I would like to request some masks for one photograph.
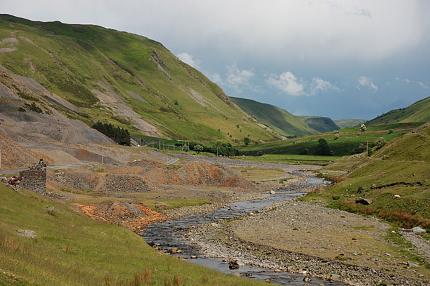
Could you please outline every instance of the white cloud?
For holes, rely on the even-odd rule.
[[[199,65],[200,61],[194,58],[191,54],[184,52],[177,54],[177,56],[180,60],[189,65],[197,69],[199,69]]]
[[[408,79],[409,78],[398,78],[398,77],[395,79],[404,83],[413,85],[417,85],[422,88],[424,89],[428,89],[430,88],[428,84],[421,81]]]
[[[318,77],[315,77],[309,82],[303,79],[299,78],[293,73],[290,70],[279,75],[272,75],[267,78],[266,81],[269,85],[273,86],[286,93],[292,96],[315,95],[321,92],[325,92],[331,90],[338,90],[340,89],[328,81]]]
[[[318,77],[316,77],[312,79],[312,80],[310,88],[310,94],[317,94],[318,92],[322,92],[332,90],[336,91],[340,90],[339,88],[328,81],[320,78]]]
[[[237,88],[248,85],[251,78],[255,75],[253,71],[252,70],[242,69],[238,68],[236,65],[232,65],[228,67],[227,68],[226,82],[230,85]]]
[[[282,73],[278,76],[271,76],[266,80],[268,84],[269,84],[285,92],[290,95],[295,96],[300,96],[305,95],[304,86],[303,82],[295,76],[292,72],[289,71],[287,72]]]
[[[378,87],[369,77],[365,76],[361,76],[357,78],[358,88],[359,89],[362,87],[364,87],[375,92],[378,91]]]
[[[223,80],[220,74],[216,73],[208,73],[207,76],[210,80],[219,85],[222,85],[223,84]]]

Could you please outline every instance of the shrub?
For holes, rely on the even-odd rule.
[[[199,153],[204,151],[204,147],[202,145],[198,144],[194,146],[193,149],[195,151],[198,153]]]
[[[318,155],[333,155],[333,153],[330,148],[327,141],[323,138],[322,138],[318,140],[318,145],[316,148],[315,154]]]
[[[245,137],[243,140],[245,145],[246,145],[246,146],[250,144],[251,141],[249,137]]]

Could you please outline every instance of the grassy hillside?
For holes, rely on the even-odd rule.
[[[426,122],[430,122],[430,97],[427,97],[405,108],[395,109],[373,119],[368,122],[369,125],[398,125],[414,123],[421,124]]]
[[[65,205],[51,201],[40,196],[27,192],[21,193],[8,189],[0,183],[0,285],[108,285],[112,286],[119,285],[263,285],[258,282],[225,275],[180,260],[157,252],[147,245],[141,237],[119,226],[99,223],[70,210]],[[24,229],[34,231],[35,238],[26,237],[21,234]],[[54,207],[54,211],[48,211],[48,207]]]
[[[271,142],[262,144],[252,144],[248,146],[240,147],[240,151],[246,155],[273,154],[284,154],[307,155],[315,155],[319,139],[323,138],[327,141],[333,155],[339,156],[349,155],[364,152],[368,143],[370,148],[371,147],[375,146],[378,140],[383,137],[386,143],[408,131],[401,129],[394,129],[390,131],[386,130],[369,130],[363,133],[357,130],[357,128],[353,129],[351,128],[329,133],[324,133],[280,141]]]
[[[72,118],[79,119],[89,124],[99,121],[110,122],[119,126],[128,128],[134,134],[144,134],[153,136],[195,140],[206,142],[217,140],[222,141],[241,142],[246,135],[257,141],[272,140],[277,136],[274,132],[258,124],[231,101],[218,86],[210,81],[197,70],[182,62],[161,44],[145,37],[91,25],[73,25],[56,22],[35,22],[7,15],[0,15],[0,63],[3,72],[0,77],[0,83],[4,85],[29,102],[37,103],[37,99],[28,90],[18,90],[11,80],[13,74],[33,79],[54,94],[72,104],[63,104],[57,100],[51,100],[49,104]]]
[[[342,129],[343,128],[349,128],[357,126],[365,122],[365,120],[357,119],[340,119],[338,120],[334,120],[334,121],[338,127]]]
[[[259,121],[275,129],[281,134],[288,136],[299,136],[312,134],[329,131],[337,130],[338,128],[334,122],[330,118],[318,117],[306,117],[296,116],[281,108],[269,104],[263,103],[248,99],[230,97],[232,98],[230,99],[248,113],[253,116]]]
[[[365,155],[341,159],[327,168],[324,172],[339,182],[326,191],[312,194],[307,197],[308,200],[320,200],[331,206],[351,211],[375,215],[407,227],[419,225],[430,229],[430,209],[429,205],[430,197],[430,125],[426,125],[393,140],[369,158]],[[369,206],[354,203],[357,198],[366,198],[372,201]],[[344,171],[349,171],[345,176]]]

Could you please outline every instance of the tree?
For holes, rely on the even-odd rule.
[[[121,145],[125,145],[130,146],[131,144],[131,140],[130,135],[128,130],[117,126],[115,126],[110,123],[104,123],[97,121],[92,127],[105,135],[113,140],[117,143]]]
[[[202,152],[203,150],[204,152],[204,147],[202,145],[198,144],[194,146],[193,150],[197,152],[198,153]]]
[[[243,139],[245,145],[247,145],[245,146],[249,145],[251,141],[249,137],[244,137],[244,141]]]
[[[319,155],[332,155],[333,153],[330,148],[327,141],[323,138],[320,138],[318,142],[318,144],[316,148],[316,154]]]

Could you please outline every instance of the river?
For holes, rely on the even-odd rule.
[[[325,281],[315,277],[311,277],[309,281],[304,282],[304,276],[301,274],[297,274],[286,272],[281,272],[249,265],[241,265],[239,269],[234,270],[230,270],[227,262],[220,258],[216,258],[208,257],[197,249],[185,235],[188,229],[202,224],[215,223],[225,219],[236,219],[246,215],[252,212],[257,212],[276,203],[294,199],[303,195],[306,188],[323,186],[329,183],[320,178],[312,176],[309,177],[300,175],[299,171],[295,171],[302,179],[299,183],[285,189],[279,190],[274,194],[264,198],[231,203],[210,213],[202,215],[194,215],[178,219],[152,224],[141,234],[147,243],[154,246],[163,251],[168,252],[173,248],[182,250],[180,254],[174,254],[191,262],[229,274],[233,274],[256,279],[267,280],[280,285],[345,285],[338,282]]]

